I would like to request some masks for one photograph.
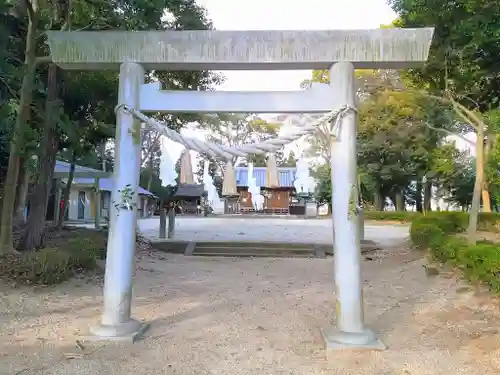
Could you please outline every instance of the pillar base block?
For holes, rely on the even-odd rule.
[[[325,349],[329,352],[344,350],[374,350],[381,351],[387,349],[386,345],[376,336],[374,332],[369,329],[365,329],[363,332],[357,333],[349,333],[340,331],[336,328],[329,328],[331,329],[322,330],[322,333],[325,345]]]
[[[106,341],[125,343],[133,343],[138,340],[149,327],[148,323],[137,321],[132,319],[127,322],[114,325],[107,325],[101,324],[90,328],[90,335],[82,337],[81,340],[89,342]]]

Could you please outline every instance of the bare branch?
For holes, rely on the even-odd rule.
[[[464,122],[473,127],[477,131],[479,131],[479,127],[484,123],[478,116],[461,104],[455,100],[451,96],[445,97],[435,95],[422,91],[416,91],[410,90],[417,94],[426,97],[434,99],[443,103],[451,104],[453,106],[454,112],[460,116]]]
[[[23,3],[25,7],[28,14],[28,16],[31,22],[35,21],[36,16],[35,12],[36,14],[35,6],[33,3],[28,0],[24,0]]]
[[[409,89],[404,90],[393,88],[392,91],[398,92],[407,91],[423,97],[427,97],[438,101],[442,103],[450,104],[453,108],[455,113],[466,123],[474,128],[477,132],[481,131],[481,126],[484,131],[484,122],[479,116],[469,109],[454,99],[446,88],[446,92],[447,96],[441,96],[430,94],[426,92],[421,90],[417,90]],[[368,88],[380,88],[380,85],[367,84],[363,87]],[[477,108],[478,104],[471,99],[467,96],[462,94],[458,96],[467,99],[474,103]]]
[[[480,107],[478,102],[474,100],[469,96],[464,94],[461,94],[456,96],[460,98],[466,99],[475,105],[476,109],[478,109]]]
[[[463,140],[464,141],[474,146],[477,144],[475,142],[468,139],[464,136],[460,134],[458,134],[446,129],[433,127],[433,126],[426,122],[424,122],[425,126],[432,130],[445,133],[449,135],[456,136]]]
[[[93,23],[89,23],[89,24],[79,29],[73,31],[82,31],[92,27],[93,25]]]
[[[476,128],[476,130],[480,130],[480,126],[482,131],[483,129],[484,131],[484,121],[472,111],[467,108],[458,102],[451,98],[450,99],[450,100],[453,104],[455,106],[465,113],[472,121],[472,122],[474,122],[469,124]]]
[[[5,87],[9,92],[11,96],[15,98],[19,98],[19,96],[17,92],[11,88],[9,84],[8,85],[8,80],[6,79],[2,76],[0,76],[0,81]]]
[[[37,57],[35,63],[35,65],[47,63],[52,63],[52,60],[51,56],[44,56],[40,57]]]

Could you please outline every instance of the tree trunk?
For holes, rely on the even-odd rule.
[[[106,151],[105,147],[106,145],[106,141],[103,141],[100,146],[100,147],[101,167],[102,171],[106,172],[106,160],[105,155],[106,157]]]
[[[385,202],[384,201],[384,197],[379,186],[374,189],[376,190],[374,194],[374,206],[377,211],[384,211]]]
[[[467,239],[469,244],[474,245],[476,244],[477,230],[477,225],[480,207],[482,188],[483,190],[484,176],[484,124],[478,124],[477,138],[476,143],[476,174],[473,195],[469,217],[469,222],[467,232]]]
[[[38,180],[30,200],[30,213],[24,233],[23,237],[18,246],[19,250],[27,250],[43,248],[45,244],[46,220],[47,205],[52,183],[59,142],[59,135],[56,128],[59,118],[58,99],[57,65],[51,64],[48,71],[48,90],[46,104],[44,131],[41,143],[40,171]]]
[[[29,170],[26,165],[25,160],[23,160],[22,165],[19,172],[18,181],[17,192],[15,206],[14,227],[19,227],[23,226],[26,222],[25,213],[27,198],[28,193],[31,174]]]
[[[19,204],[19,192],[25,178],[25,173],[22,173],[25,171],[26,163],[26,159],[22,156],[19,160],[19,168],[17,181],[16,186],[16,196],[14,204],[14,211],[16,214]]]
[[[148,173],[148,177],[147,190],[150,191],[151,191],[152,182],[153,176],[153,155],[151,154],[148,161],[148,169],[147,167]]]
[[[0,253],[7,253],[13,251],[13,235],[12,230],[13,224],[14,204],[16,196],[16,185],[19,171],[20,157],[24,143],[23,141],[24,135],[28,127],[28,122],[31,111],[32,97],[36,67],[36,52],[37,14],[35,10],[33,17],[29,17],[26,38],[24,69],[25,69],[20,92],[20,98],[15,127],[10,145],[10,154],[7,173],[4,186],[3,201],[0,222]]]
[[[488,188],[488,184],[485,182],[483,185],[482,191],[481,195],[482,195],[483,208],[483,212],[486,212],[491,213],[492,211],[491,204],[491,200]]]
[[[395,205],[396,211],[405,211],[404,195],[402,191],[397,191],[395,194]]]
[[[487,180],[484,175],[483,178],[482,191],[482,195],[483,211],[486,212],[491,213],[492,211],[491,206],[491,202]],[[484,148],[483,171],[483,176],[484,174],[484,164],[488,163],[489,152],[491,148],[494,136],[492,135],[487,138],[486,143]]]
[[[66,185],[63,191],[62,198],[63,203],[59,211],[59,216],[57,219],[57,229],[60,230],[62,229],[67,212],[69,208],[69,202],[72,183],[74,178],[74,174],[76,165],[76,153],[77,152],[73,151],[71,161],[69,173]],[[60,204],[57,201],[56,204]]]
[[[423,185],[423,211],[425,212],[429,212],[433,209],[431,207],[432,191],[432,181],[430,181],[427,177],[426,180]]]
[[[415,199],[416,211],[419,212],[423,212],[423,202],[422,200],[423,186],[422,182],[419,178],[416,183],[416,192]]]

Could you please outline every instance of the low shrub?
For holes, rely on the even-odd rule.
[[[460,232],[464,231],[468,224],[468,214],[463,212],[445,211],[441,212],[430,212],[423,216],[429,220],[433,220],[445,233],[453,233]],[[416,220],[421,220],[420,218]]]
[[[71,276],[71,259],[69,253],[52,248],[48,248],[35,252],[31,252],[21,255],[21,257],[18,270],[13,269],[14,273],[19,270],[15,276],[17,281],[25,282],[28,284],[46,284],[44,285],[56,284],[66,280]]]
[[[500,292],[500,248],[498,245],[487,243],[479,243],[475,246],[468,246],[460,253],[460,262],[461,268],[468,279],[472,281],[479,281],[485,283],[495,292]]]
[[[431,244],[432,254],[435,259],[443,263],[449,262],[455,265],[460,267],[461,261],[461,255],[468,245],[464,238],[458,237],[448,236],[438,245]]]
[[[416,248],[422,249],[426,249],[435,244],[442,242],[445,235],[442,229],[436,225],[431,223],[419,222],[414,222],[410,229],[410,237],[413,244]]]
[[[489,232],[500,232],[500,214],[498,213],[481,213],[479,214],[478,225],[478,230]]]
[[[95,268],[97,259],[103,259],[101,258],[103,251],[101,245],[94,240],[89,238],[84,238],[80,239],[76,239],[69,241],[66,249],[69,254],[71,262],[72,267],[76,269],[80,269],[83,271],[88,270],[92,270]]]
[[[384,221],[397,221],[402,223],[409,222],[418,217],[422,216],[422,214],[418,212],[408,211],[363,211],[363,213],[365,220]]]
[[[442,233],[448,234],[462,231],[462,218],[459,213],[449,212],[437,212],[426,214],[414,219],[411,226],[415,225],[428,224],[436,226],[444,232]]]
[[[468,219],[467,214],[461,213],[442,212],[429,214],[413,220],[410,230],[410,237],[414,246],[419,249],[428,249],[434,259],[442,263],[448,263],[462,270],[468,280],[485,283],[492,290],[500,293],[500,245],[486,241],[480,242],[473,246],[468,244],[465,238],[454,235],[466,228]],[[480,217],[485,218],[483,223],[489,223],[488,228],[496,227],[497,214],[484,215]]]
[[[467,228],[469,216],[467,212],[451,211],[434,211],[423,214],[419,212],[409,211],[365,211],[363,212],[365,220],[384,221],[397,221],[403,223],[407,223],[429,217],[433,220],[437,217],[441,218],[442,217],[447,218],[446,225],[453,226],[453,231],[463,231]],[[478,220],[478,230],[490,232],[500,232],[500,213],[480,213]]]
[[[103,252],[102,243],[93,238],[69,238],[65,244],[55,247],[50,247],[36,251],[21,253],[9,254],[0,259],[0,277],[8,281],[21,284],[38,285],[49,285],[58,284],[67,280],[77,274],[97,270],[97,260]]]

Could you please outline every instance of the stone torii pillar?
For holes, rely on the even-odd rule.
[[[141,143],[140,138],[140,122],[126,111],[118,110],[117,115],[114,178],[114,187],[111,195],[109,231],[107,249],[106,267],[104,287],[104,309],[100,325],[90,328],[94,338],[124,341],[133,341],[148,326],[131,318],[132,282],[135,259],[137,211],[137,195],[139,184]],[[145,71],[141,64],[127,62],[120,65],[118,97],[118,105],[126,105],[132,108],[137,108],[139,104],[140,85],[144,84]]]
[[[427,59],[433,34],[433,28],[418,29],[333,30],[297,31],[154,31],[137,32],[105,31],[62,32],[50,31],[46,33],[53,61],[62,68],[82,70],[120,69],[119,103],[144,112],[191,113],[236,112],[269,113],[323,113],[347,105],[354,106],[354,69],[400,69],[422,65]],[[356,210],[356,114],[349,112],[340,122],[340,138],[332,143],[332,203],[334,207],[333,224],[336,233],[334,242],[337,328],[324,331],[326,349],[361,348],[381,349],[385,346],[364,326],[360,250],[360,240],[355,226],[359,219]],[[115,185],[111,198],[125,209],[111,210],[104,293],[104,311],[100,326],[91,330],[97,339],[125,340],[136,337],[145,326],[130,318],[133,263],[134,259],[136,207],[124,202],[130,200],[124,192],[136,194],[138,186],[140,151],[137,121],[127,111],[117,111]],[[270,70],[331,69],[331,85],[326,91],[296,92],[232,92],[162,91],[158,84],[144,85],[144,70]]]
[[[337,327],[325,330],[323,334],[326,347],[330,349],[340,349],[348,347],[361,347],[381,350],[385,348],[384,344],[379,340],[373,332],[364,326],[363,283],[361,272],[360,235],[359,227],[361,219],[357,212],[358,198],[356,139],[356,113],[350,111],[341,119],[337,140],[332,136],[331,149],[332,206],[334,210],[332,217],[333,226],[335,230],[334,243],[334,265]],[[354,66],[351,62],[338,62],[330,68],[330,83],[334,97],[333,108],[345,105],[355,107],[356,101],[356,92]]]

